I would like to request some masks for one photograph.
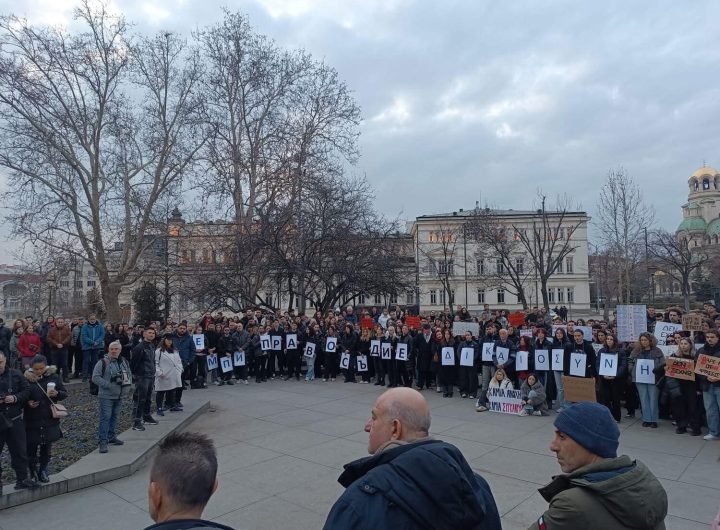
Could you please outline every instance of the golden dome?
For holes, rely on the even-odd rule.
[[[692,173],[691,177],[695,177],[712,176],[720,175],[720,172],[716,169],[710,166],[706,166],[700,168],[693,173]]]

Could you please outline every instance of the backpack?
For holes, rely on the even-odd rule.
[[[90,395],[98,396],[99,391],[99,387],[93,382],[91,376],[89,384],[89,391]],[[102,361],[103,365],[101,373],[101,377],[105,378],[104,377],[106,369],[109,363],[107,359],[103,357]]]

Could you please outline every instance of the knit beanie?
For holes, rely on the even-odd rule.
[[[615,421],[606,407],[597,403],[581,402],[565,408],[555,419],[554,424],[557,429],[571,438],[583,447],[595,455],[605,458],[616,458],[620,432]]]

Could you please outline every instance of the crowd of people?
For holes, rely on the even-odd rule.
[[[594,378],[597,401],[607,407],[616,422],[622,422],[622,405],[631,419],[640,409],[644,427],[657,428],[660,417],[673,420],[678,434],[700,435],[707,424],[706,440],[720,439],[720,380],[698,375],[694,382],[665,377],[665,356],[652,332],[656,322],[681,323],[681,309],[647,310],[647,330],[631,342],[619,342],[617,322],[598,320],[562,320],[558,312],[534,308],[519,316],[487,307],[474,317],[464,307],[412,317],[398,310],[372,308],[358,312],[352,307],[312,315],[254,310],[235,316],[206,313],[198,323],[153,322],[147,325],[103,324],[95,316],[68,319],[50,317],[43,323],[18,318],[9,329],[0,324],[0,351],[4,352],[0,382],[0,419],[11,425],[0,433],[0,444],[8,443],[20,489],[46,480],[52,442],[63,436],[51,406],[66,397],[65,385],[74,377],[88,383],[99,402],[98,440],[100,453],[106,453],[111,445],[122,445],[115,427],[123,398],[133,395],[132,428],[137,431],[159,423],[155,416],[183,412],[183,391],[204,388],[208,385],[261,384],[274,379],[304,381],[309,384],[333,382],[340,376],[344,382],[394,387],[414,387],[419,391],[435,391],[448,398],[468,399],[479,413],[490,410],[489,397],[496,388],[520,390],[522,398],[521,416],[540,416],[569,407],[563,383],[566,377]],[[700,353],[720,358],[717,329],[720,316],[712,303],[704,305],[702,331],[676,331],[666,341],[677,346],[674,356],[694,359]],[[617,356],[615,375],[600,375],[600,361],[604,353]],[[645,366],[652,364],[652,379],[637,380],[637,365]],[[554,357],[552,364],[537,353]]]

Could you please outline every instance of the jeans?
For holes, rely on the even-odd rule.
[[[720,386],[711,385],[707,391],[703,391],[703,400],[706,411],[709,434],[720,438]]]
[[[305,357],[305,358],[307,365],[307,370],[305,378],[308,381],[313,380],[315,377],[315,357],[309,358],[311,357]]]
[[[133,398],[134,403],[133,408],[133,419],[136,423],[142,421],[145,417],[150,416],[151,408],[152,395],[154,384],[154,378],[141,377],[137,382]]]
[[[489,388],[489,384],[494,374],[494,367],[491,365],[482,364],[482,379],[479,400],[479,405],[486,405],[488,400],[487,395]]]
[[[89,378],[96,363],[102,350],[98,349],[87,349],[89,350],[82,349],[82,373],[83,379]]]
[[[114,439],[117,435],[116,430],[117,419],[122,401],[121,399],[115,399],[99,398],[100,408],[100,416],[98,432],[98,436],[100,443],[106,443],[110,440]]]
[[[565,401],[564,388],[562,379],[563,375],[564,375],[562,371],[553,371],[556,388],[557,391],[556,400],[558,407],[567,407],[569,404]]]
[[[658,389],[655,384],[639,383],[635,383],[639,394],[642,411],[642,418],[644,422],[657,422],[659,417],[658,396]]]

